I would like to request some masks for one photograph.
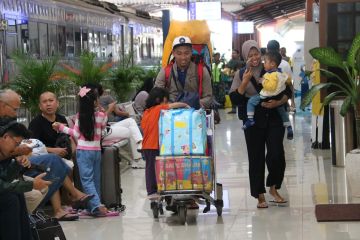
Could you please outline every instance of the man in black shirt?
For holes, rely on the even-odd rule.
[[[39,101],[40,101],[39,105],[41,113],[32,120],[29,125],[29,129],[32,133],[32,138],[38,139],[43,142],[47,149],[48,153],[53,153],[67,159],[71,159],[72,152],[67,152],[71,150],[64,147],[59,147],[55,145],[61,133],[59,133],[52,128],[52,123],[57,122],[67,124],[66,118],[62,115],[56,113],[59,106],[58,98],[51,92],[45,92],[41,94]]]

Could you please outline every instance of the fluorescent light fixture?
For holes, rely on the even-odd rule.
[[[235,26],[235,32],[239,34],[250,34],[254,33],[254,22],[249,21],[246,21],[242,22],[236,22],[234,28]]]

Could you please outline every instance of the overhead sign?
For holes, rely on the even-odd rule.
[[[235,22],[234,27],[234,32],[240,34],[250,34],[254,33],[254,22],[249,21],[245,21],[243,22]]]
[[[191,2],[189,6],[189,10],[190,20],[221,20],[221,2],[219,1],[217,2]]]

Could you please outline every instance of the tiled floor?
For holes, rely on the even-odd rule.
[[[113,217],[98,219],[82,219],[77,222],[62,223],[66,236],[68,240],[94,239],[118,240],[122,239],[137,240],[155,239],[159,240],[194,239],[226,239],[230,240],[234,239],[279,240],[320,240],[324,239],[335,240],[360,239],[360,223],[352,222],[317,223],[314,214],[315,203],[336,202],[349,202],[354,201],[348,195],[344,169],[331,167],[331,156],[329,150],[311,150],[310,145],[310,135],[311,115],[300,113],[296,115],[294,121],[295,137],[293,141],[285,140],[286,157],[287,165],[284,183],[281,192],[289,201],[289,207],[271,206],[267,209],[257,210],[256,205],[256,200],[249,196],[248,166],[246,149],[243,132],[235,115],[230,115],[222,112],[222,121],[216,130],[217,157],[218,161],[217,171],[218,181],[223,184],[225,205],[223,216],[218,218],[214,208],[210,213],[198,215],[197,221],[184,226],[179,224],[177,217],[173,216],[168,212],[158,220],[154,220],[146,198],[144,174],[144,170],[127,170],[122,174],[123,202],[126,206],[126,211],[119,217]],[[271,199],[267,194],[267,200]]]

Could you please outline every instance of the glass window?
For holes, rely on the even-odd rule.
[[[100,34],[99,32],[100,38],[100,49],[101,53],[100,57],[102,58],[106,58],[107,56],[107,44],[108,46],[107,34],[103,32],[101,32]]]
[[[15,34],[9,34],[9,32],[6,36],[6,52],[8,57],[10,57],[13,52],[17,49],[17,35]]]
[[[49,52],[50,56],[53,56],[57,54],[58,53],[58,49],[57,32],[57,26],[53,24],[49,24],[48,32],[49,38]]]
[[[89,46],[88,35],[88,30],[86,29],[82,29],[82,50],[89,50]]]
[[[94,30],[93,37],[93,52],[97,55],[95,56],[100,57],[100,34],[99,32],[95,32]]]
[[[356,26],[356,30],[355,28],[356,32],[356,33],[360,33],[360,16],[356,16],[356,24],[355,22]]]
[[[66,47],[65,34],[65,27],[63,26],[58,26],[58,39],[59,55],[61,56],[65,56]]]
[[[75,27],[75,56],[80,56],[81,52],[81,31],[80,27]]]
[[[338,15],[338,40],[342,40],[351,39],[353,38],[353,27],[354,23],[353,19],[351,15],[347,15],[341,14],[343,15]],[[344,27],[345,26],[347,27]]]
[[[30,20],[29,25],[29,33],[30,51],[28,51],[36,57],[39,57],[40,52],[39,51],[39,45],[38,28],[38,24],[35,22],[31,22]]]
[[[75,49],[74,44],[74,28],[70,26],[66,26],[66,51],[65,56],[68,57],[74,57],[74,53]]]
[[[360,11],[360,3],[356,3],[356,11]]]
[[[19,21],[17,27],[17,37],[19,45],[18,47],[20,48],[23,53],[28,53],[29,51],[29,36],[28,25],[27,21],[22,23],[23,22]]]
[[[341,12],[347,12],[352,11],[354,6],[353,3],[339,3],[337,4],[338,8],[338,11]]]
[[[10,33],[16,33],[17,29],[16,31],[16,20],[10,19],[7,20],[8,25],[7,32]]]
[[[107,57],[110,59],[112,59],[114,54],[113,51],[113,35],[110,33],[108,33],[107,36]]]
[[[49,56],[48,55],[48,39],[47,24],[43,23],[39,23],[39,36],[40,52],[40,56],[41,58]]]

